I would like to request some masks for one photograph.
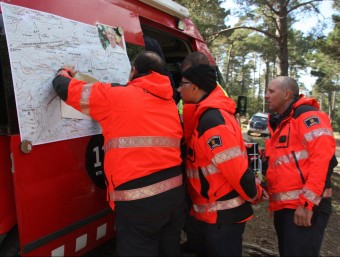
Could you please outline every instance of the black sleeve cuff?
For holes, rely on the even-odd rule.
[[[255,180],[255,176],[254,172],[251,168],[247,168],[247,170],[243,175],[240,181],[241,186],[247,195],[251,198],[255,197],[257,193],[257,190]]]
[[[71,80],[72,79],[62,76],[58,76],[56,77],[55,77],[52,83],[53,85],[53,87],[58,96],[64,101],[66,101],[68,96],[68,87]]]

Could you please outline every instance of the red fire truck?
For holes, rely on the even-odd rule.
[[[17,97],[14,90],[9,50],[11,46],[7,45],[6,36],[3,19],[3,10],[0,12],[0,70],[1,74],[0,89],[0,256],[72,256],[81,256],[114,236],[114,214],[108,206],[103,175],[103,137],[99,134],[34,145],[28,138],[22,138],[18,120],[20,114],[17,109]],[[206,44],[193,23],[189,18],[188,10],[174,1],[168,0],[24,0],[0,0],[4,4],[13,5],[63,17],[73,21],[91,25],[99,23],[123,29],[129,60],[145,47],[144,36],[148,36],[158,41],[163,51],[168,69],[171,72],[177,88],[181,77],[180,64],[186,55],[193,51],[201,51],[209,57],[211,64],[215,64]]]

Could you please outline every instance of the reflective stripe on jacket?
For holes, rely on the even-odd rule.
[[[269,158],[268,169],[266,175],[269,187],[270,201],[270,210],[273,211],[285,208],[296,208],[299,204],[311,210],[320,203],[323,194],[330,187],[329,182],[332,169],[330,163],[335,152],[335,142],[329,118],[326,114],[320,111],[317,102],[313,99],[302,96],[292,107],[289,113],[283,116],[277,124],[272,123],[270,127],[271,137],[266,143],[266,154]],[[331,197],[328,193],[327,197]],[[271,122],[273,118],[271,115]]]
[[[232,99],[226,97],[220,87],[216,87],[215,90],[197,104],[184,104],[183,113],[183,118],[185,141],[187,146],[186,163],[186,172],[188,184],[188,191],[193,203],[190,213],[198,219],[207,223],[232,222],[241,222],[251,218],[253,213],[250,203],[257,194],[257,188],[254,173],[248,168],[248,164],[245,146],[240,128],[234,116],[235,108],[235,104]]]
[[[56,84],[61,83],[67,90],[66,103],[78,110],[90,116],[100,123],[104,138],[105,160],[104,169],[109,182],[108,191],[112,192],[115,188],[127,182],[144,177],[162,170],[181,165],[180,150],[180,141],[182,137],[182,129],[176,105],[172,97],[173,91],[168,77],[155,72],[151,73],[131,80],[126,86],[112,86],[111,84],[98,82],[90,84],[73,78],[66,83],[57,77],[54,82]]]

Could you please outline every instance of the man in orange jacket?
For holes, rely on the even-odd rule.
[[[266,143],[266,154],[269,158],[266,176],[268,181],[270,200],[270,209],[274,214],[274,224],[278,239],[280,256],[319,256],[320,249],[324,233],[331,211],[331,187],[330,180],[333,169],[337,164],[335,156],[335,142],[329,118],[326,114],[320,111],[318,103],[313,99],[299,95],[298,83],[294,79],[284,76],[273,79],[270,83],[265,97],[270,111],[275,114],[270,115],[269,126],[271,137]]]
[[[105,162],[104,167],[108,183],[107,187],[110,205],[116,212],[117,251],[119,256],[181,256],[180,243],[180,234],[184,224],[185,214],[185,193],[182,180],[180,150],[180,143],[182,136],[182,129],[175,102],[172,97],[173,93],[169,78],[164,75],[164,62],[155,52],[144,51],[135,58],[130,75],[130,81],[124,86],[102,82],[89,83],[74,78],[75,72],[71,67],[65,67],[59,70],[53,82],[53,87],[61,99],[76,109],[90,116],[101,124],[104,140]]]
[[[189,218],[186,225],[186,231],[191,248],[200,256],[242,256],[242,235],[244,231],[246,221],[252,218],[253,212],[250,204],[259,201],[262,195],[262,188],[255,181],[254,172],[248,168],[247,155],[240,128],[234,116],[236,107],[234,101],[226,96],[223,90],[216,83],[216,71],[209,65],[201,64],[192,66],[184,71],[182,80],[178,89],[184,104],[183,112],[184,137],[186,145],[186,171],[188,192],[192,202]]]

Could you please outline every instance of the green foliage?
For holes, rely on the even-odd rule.
[[[204,39],[208,42],[209,48],[216,60],[226,81],[227,88],[232,97],[236,100],[238,95],[244,95],[248,97],[248,107],[249,112],[263,111],[263,96],[268,82],[278,74],[285,74],[279,72],[278,67],[285,69],[284,63],[287,62],[286,74],[299,79],[298,75],[300,71],[313,66],[313,74],[318,76],[317,86],[313,91],[318,100],[323,93],[325,96],[322,104],[325,111],[333,104],[331,96],[335,90],[339,90],[339,41],[339,26],[336,25],[334,31],[325,38],[320,37],[323,23],[320,19],[318,25],[311,35],[306,35],[299,31],[291,29],[294,23],[312,15],[320,14],[318,7],[320,0],[304,1],[300,0],[280,1],[246,0],[234,0],[239,6],[232,10],[226,10],[221,7],[222,0],[176,0],[190,10],[190,15]],[[227,28],[224,22],[230,13],[239,17],[239,21],[234,27],[244,27],[239,29]],[[306,87],[300,83],[300,89],[303,94],[308,93]],[[339,2],[333,1],[333,8],[340,10]],[[338,24],[339,16],[334,16],[334,23]],[[334,113],[333,122],[340,115]]]
[[[336,109],[335,107],[332,123],[333,131],[336,132],[340,133],[340,111],[339,104]],[[340,97],[339,94],[338,97]]]
[[[316,51],[312,54],[310,58],[311,60],[310,65],[313,69],[312,74],[317,77],[316,85],[313,89],[313,95],[319,97],[323,95],[327,96],[327,100],[322,103],[327,103],[329,116],[332,118],[333,126],[338,130],[340,117],[338,112],[334,112],[339,102],[336,100],[340,98],[333,95],[340,91],[340,58],[339,53],[340,31],[340,16],[334,16],[333,20],[335,24],[334,30],[325,38],[321,38],[316,41]]]
[[[229,15],[229,11],[228,11],[221,7],[223,0],[207,0],[203,1],[199,0],[177,0],[178,3],[188,8],[189,10],[191,19],[192,19],[205,40],[207,40],[208,35],[226,28],[225,22],[224,21],[227,15]]]
[[[298,78],[298,71],[305,68],[308,64],[308,55],[312,54],[312,53],[314,49],[313,47],[314,39],[310,36],[305,37],[301,31],[291,30],[289,32],[288,50],[289,48],[289,67],[290,71],[289,74],[290,76]]]

